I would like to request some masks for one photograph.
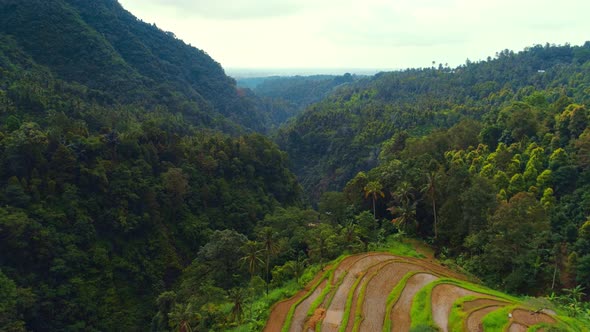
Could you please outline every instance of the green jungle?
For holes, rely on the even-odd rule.
[[[443,65],[360,76],[356,75],[270,78],[251,83],[250,88],[239,86],[209,55],[155,26],[137,19],[114,0],[0,0],[0,331],[261,331],[275,302],[296,294],[331,261],[341,256],[369,251],[387,251],[406,256],[417,255],[408,239],[429,245],[443,264],[480,280],[487,286],[514,296],[544,298],[581,325],[590,326],[590,110],[590,41],[582,45],[535,45],[521,51],[503,50],[485,60],[450,68]]]

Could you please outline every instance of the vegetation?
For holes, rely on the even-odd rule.
[[[350,75],[331,77],[269,79],[252,90],[239,88],[207,54],[175,38],[173,34],[138,20],[113,0],[33,0],[0,2],[0,330],[18,331],[199,330],[261,330],[274,301],[293,295],[322,271],[328,284],[312,308],[331,304],[344,279],[332,280],[337,261],[325,270],[328,261],[371,250],[411,257],[424,257],[402,239],[408,235],[430,243],[443,263],[469,271],[489,286],[512,294],[548,296],[558,309],[559,327],[577,328],[589,315],[590,263],[590,98],[590,45],[534,46],[518,53],[506,50],[485,61],[460,66],[414,69],[361,78]],[[372,274],[349,291],[346,316],[356,309],[353,326],[360,329],[364,320],[359,309]],[[407,276],[386,292],[388,310],[403,291]],[[277,131],[273,141],[263,135],[303,109],[308,108]],[[505,326],[500,313],[487,317],[488,326]],[[416,331],[434,326],[413,324]],[[352,303],[358,285],[360,302]]]

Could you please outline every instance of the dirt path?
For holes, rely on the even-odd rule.
[[[468,290],[455,285],[441,283],[443,284],[436,285],[432,290],[431,299],[433,320],[443,332],[448,332],[448,319],[454,302],[460,298],[470,295],[479,295],[483,296],[483,294]]]
[[[502,306],[498,305],[492,305],[490,306],[484,307],[480,309],[477,309],[469,314],[466,320],[465,326],[467,327],[467,331],[474,332],[483,332],[483,328],[482,319],[489,313],[502,308]]]
[[[322,292],[327,285],[327,281],[325,279],[313,292],[313,293],[299,304],[296,308],[293,317],[291,326],[289,330],[290,332],[294,332],[303,331],[307,318],[307,313],[312,304],[315,300]]]
[[[551,324],[556,323],[555,319],[547,314],[543,313],[534,313],[528,310],[520,309],[516,309],[512,311],[512,313],[514,322],[527,326],[535,325],[542,323],[547,323]]]
[[[363,319],[359,328],[360,331],[382,331],[386,310],[387,298],[393,289],[407,273],[420,270],[420,268],[412,264],[404,262],[393,262],[382,268],[379,274],[372,278],[367,285],[364,302],[362,306],[362,311]]]
[[[405,332],[410,330],[411,322],[411,314],[410,316],[412,302],[415,295],[423,286],[439,278],[429,273],[418,273],[409,278],[400,297],[392,309],[391,315],[392,323],[392,331],[396,331]]]
[[[383,261],[395,258],[395,256],[388,254],[375,254],[371,255],[366,255],[352,264],[349,269],[342,282],[341,286],[337,289],[333,299],[329,308],[327,308],[326,315],[322,323],[322,331],[326,332],[337,331],[342,321],[348,295],[350,291],[354,291],[352,288],[357,279],[363,277],[363,272],[367,270],[370,266],[374,265]]]

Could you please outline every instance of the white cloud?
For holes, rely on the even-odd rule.
[[[468,58],[472,60],[483,59],[507,48],[517,51],[537,43],[580,44],[589,38],[585,33],[590,30],[590,21],[585,17],[590,8],[590,2],[583,0],[498,0],[490,1],[468,0],[276,0],[220,0],[212,1],[196,0],[120,0],[124,7],[145,21],[154,22],[160,27],[173,32],[180,38],[204,50],[226,67],[282,67],[289,68],[300,67],[397,68],[429,66],[432,60],[457,66]]]

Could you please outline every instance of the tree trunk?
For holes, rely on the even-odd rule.
[[[434,197],[433,196],[432,204],[433,202],[433,207],[434,225],[434,239],[437,239],[438,234],[437,221],[436,205]]]

